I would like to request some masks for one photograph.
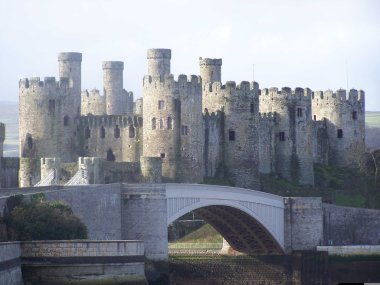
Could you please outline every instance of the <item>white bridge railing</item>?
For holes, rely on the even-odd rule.
[[[87,171],[83,169],[79,169],[76,173],[65,185],[69,186],[70,185],[84,185],[89,184],[88,175]]]
[[[34,185],[34,187],[45,186],[53,185],[57,184],[55,172],[55,170],[51,170],[46,177]]]

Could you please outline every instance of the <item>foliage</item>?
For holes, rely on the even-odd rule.
[[[47,202],[42,195],[34,195],[31,200],[31,202],[26,202],[22,200],[18,199],[17,204],[10,210],[5,222],[13,234],[9,239],[18,240],[58,240],[81,239],[87,238],[87,230],[84,224],[73,213],[70,207],[59,201]],[[16,199],[14,197],[11,201]]]
[[[176,242],[183,243],[222,243],[222,236],[209,224],[205,224],[200,228],[180,239]]]

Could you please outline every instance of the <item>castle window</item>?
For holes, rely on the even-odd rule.
[[[162,117],[159,121],[159,128],[162,129],[164,128],[163,120]]]
[[[337,138],[343,138],[343,130],[342,129],[338,129],[337,132]]]
[[[316,121],[316,115],[314,115],[314,121]]]
[[[167,122],[167,129],[172,129],[173,127],[172,118],[170,117],[168,117]]]
[[[120,138],[120,130],[118,126],[117,124],[114,130],[114,137],[116,138]]]
[[[164,107],[165,105],[163,100],[159,100],[158,103],[158,108],[159,110],[164,109]]]
[[[152,118],[152,130],[155,130],[156,128],[156,118]]]
[[[28,136],[27,139],[27,143],[28,149],[32,149],[33,145],[33,140],[31,136]]]
[[[165,158],[165,153],[161,153],[160,156],[161,158]]]
[[[64,117],[64,126],[68,126],[69,124],[69,117],[70,116],[66,115]]]
[[[229,130],[229,140],[231,141],[235,141],[235,131],[233,130]]]
[[[109,161],[115,161],[116,159],[114,154],[113,153],[112,149],[109,149],[107,152],[106,156],[106,160]]]
[[[188,126],[184,125],[182,125],[181,128],[181,134],[184,135],[188,135]]]
[[[285,132],[279,132],[279,140],[281,141],[285,141]]]
[[[303,115],[303,109],[301,108],[297,108],[297,117],[302,117]]]
[[[91,131],[89,127],[86,127],[85,132],[85,138],[87,139],[91,137]]]
[[[254,105],[252,102],[250,105],[250,112],[253,113],[254,113]]]
[[[357,111],[353,111],[352,114],[352,118],[353,120],[357,120]]]
[[[181,101],[177,99],[174,99],[174,111],[176,111],[180,112],[181,108]]]
[[[101,126],[100,131],[100,136],[101,138],[105,138],[105,130],[104,126]]]
[[[55,100],[49,100],[48,103],[48,109],[50,113],[53,113],[55,110]]]
[[[132,125],[130,126],[129,127],[129,138],[134,138],[135,136],[135,129]]]

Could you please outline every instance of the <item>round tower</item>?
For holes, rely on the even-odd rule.
[[[75,113],[75,115],[80,115],[81,95],[81,68],[82,54],[75,52],[66,52],[58,54],[59,70],[59,78],[69,78],[69,85],[72,91],[71,95],[73,100],[73,104],[71,108]]]
[[[106,111],[108,115],[121,115],[124,113],[123,94],[123,75],[124,63],[120,61],[106,61],[102,63],[103,73],[103,81],[104,91],[106,98]]]
[[[210,82],[221,82],[221,73],[222,59],[218,59],[204,58],[200,57],[199,59],[200,71],[200,75],[202,79],[202,83],[204,84]]]
[[[168,75],[170,74],[170,70],[171,50],[169,49],[149,49],[147,53],[148,65],[148,75],[155,76],[163,76]]]

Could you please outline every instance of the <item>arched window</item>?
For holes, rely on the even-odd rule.
[[[117,124],[114,130],[114,136],[115,138],[119,138],[120,136],[120,130]]]
[[[116,159],[114,154],[113,153],[112,149],[108,149],[106,156],[106,160],[109,161],[115,161]]]
[[[31,136],[28,136],[27,139],[27,143],[28,149],[32,149],[33,145],[33,140]]]
[[[91,131],[89,127],[86,127],[85,132],[85,138],[87,139],[91,137]]]
[[[129,127],[129,138],[134,138],[135,136],[135,129],[132,125],[130,126]]]
[[[70,116],[66,115],[64,117],[64,126],[68,126],[69,124],[69,117]]]
[[[101,126],[100,131],[100,136],[101,138],[105,138],[105,130],[104,126]]]
[[[173,124],[172,119],[171,117],[168,117],[167,122],[167,129],[172,129],[173,128]]]
[[[156,128],[156,118],[152,118],[152,130],[155,130]]]

